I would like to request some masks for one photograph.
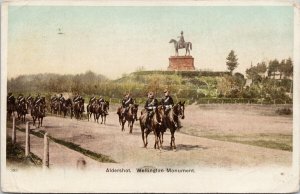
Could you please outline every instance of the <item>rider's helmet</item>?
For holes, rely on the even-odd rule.
[[[183,35],[183,31],[181,31],[181,35]]]
[[[166,96],[169,95],[169,92],[167,88],[165,88],[164,91],[164,93]]]
[[[8,96],[11,96],[12,94],[12,92],[10,92],[9,91]]]
[[[130,94],[129,92],[125,92],[124,95],[125,98],[129,98]]]
[[[154,96],[154,94],[151,90],[149,93],[148,91],[148,98],[151,98],[151,100]]]
[[[62,95],[64,94],[60,94],[60,97],[64,96]]]

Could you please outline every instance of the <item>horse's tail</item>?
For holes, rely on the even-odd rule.
[[[192,50],[192,43],[190,41],[190,50]]]

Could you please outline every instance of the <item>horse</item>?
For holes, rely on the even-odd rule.
[[[132,133],[134,121],[138,121],[137,120],[138,104],[130,104],[128,108],[128,110],[123,113],[123,108],[121,108],[119,109],[117,114],[119,115],[119,122],[122,127],[121,126],[121,131],[125,131],[125,128],[124,128],[126,121],[128,122],[128,126],[130,129],[129,133]]]
[[[87,106],[87,112],[88,122],[91,117],[94,111],[93,108],[95,102],[93,103],[89,103]]]
[[[68,112],[70,113],[71,120],[72,119],[73,113],[73,107],[72,100],[69,98],[63,102],[61,108],[62,113],[63,111],[63,115],[65,118]]]
[[[50,104],[50,110],[51,114],[52,114],[56,113],[58,117],[59,111],[59,106],[60,106],[58,101],[56,99],[54,102],[53,100]]]
[[[175,138],[175,136],[174,135],[177,128],[176,124],[176,120],[183,119],[184,119],[185,101],[183,102],[180,101],[172,107],[172,109],[164,113],[163,124],[161,127],[161,143],[163,143],[163,135],[167,128],[169,128],[171,133],[171,140],[170,145],[171,149],[176,149]]]
[[[99,122],[99,118],[101,114],[102,110],[101,104],[97,102],[96,102],[90,107],[92,107],[91,110],[93,112],[90,112],[94,115],[94,119],[95,123],[97,121],[98,124]]]
[[[33,107],[31,111],[31,115],[33,119],[33,126],[35,126],[35,123],[37,119],[38,121],[38,129],[41,125],[42,128],[43,123],[43,119],[45,116],[45,110],[46,106],[45,103],[45,99],[43,98],[42,102],[37,104],[33,105]]]
[[[175,56],[178,56],[178,50],[184,48],[186,49],[185,57],[186,56],[188,52],[188,57],[190,54],[190,50],[192,50],[192,43],[190,42],[184,42],[181,48],[179,42],[173,39],[172,39],[168,42],[170,43],[174,43],[175,51]]]
[[[16,107],[18,119],[25,123],[25,119],[26,115],[28,112],[27,107],[27,105],[24,99],[23,101],[21,101],[17,102],[17,107]]]
[[[12,96],[8,98],[7,101],[7,119],[10,119],[11,115],[14,113],[16,106],[15,98]]]
[[[84,111],[84,99],[80,99],[79,101],[75,102],[73,106],[74,114],[76,119],[81,119],[82,117],[82,115]]]
[[[154,110],[154,115],[151,117],[149,126],[148,127],[146,122],[147,120],[148,113],[144,108],[141,112],[141,115],[139,119],[140,121],[140,125],[142,134],[142,138],[144,145],[145,149],[147,147],[148,143],[148,142],[147,138],[150,132],[153,131],[155,137],[155,141],[154,148],[161,149],[162,145],[162,141],[160,139],[161,131],[161,127],[163,120],[164,114],[163,107],[164,106],[160,105]],[[146,134],[146,138],[145,136]]]
[[[101,103],[101,113],[100,111],[101,119],[101,124],[104,123],[105,125],[106,121],[106,117],[108,114],[109,106],[109,102],[107,101],[105,101]]]

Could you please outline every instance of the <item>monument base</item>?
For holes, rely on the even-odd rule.
[[[175,71],[173,70],[184,71],[193,71],[195,70],[194,63],[194,58],[191,56],[171,56],[169,59],[169,65],[168,70]]]

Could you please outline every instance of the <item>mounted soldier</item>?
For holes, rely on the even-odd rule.
[[[58,99],[60,103],[64,103],[65,102],[65,98],[64,98],[63,94],[60,94],[59,98]]]
[[[90,99],[89,101],[89,105],[91,105],[97,100],[94,94]]]
[[[38,93],[34,101],[34,105],[35,104],[39,101],[39,103],[41,99],[40,94],[41,93]]]
[[[15,98],[11,92],[9,92],[7,98],[7,104],[13,104],[14,106],[15,102]]]
[[[146,102],[144,107],[147,111],[148,115],[147,113],[146,124],[147,128],[150,129],[150,121],[154,114],[156,107],[157,109],[158,104],[158,100],[154,97],[154,93],[153,92],[149,92],[148,94],[148,98]]]
[[[102,96],[99,96],[99,99],[97,100],[99,104],[101,104],[105,102],[105,101]]]
[[[78,93],[75,93],[75,97],[73,98],[73,102],[76,103],[80,101],[80,97]]]
[[[32,102],[33,101],[33,97],[31,95],[30,93],[26,99],[27,102]]]
[[[129,92],[127,92],[127,94],[126,92],[122,101],[121,108],[122,112],[120,113],[123,115],[127,112],[130,105],[135,103],[134,102],[134,101],[132,97],[131,97]]]
[[[162,99],[161,104],[163,105],[165,113],[165,115],[168,115],[169,111],[174,107],[174,103],[173,99],[170,95],[170,93],[166,88],[164,91],[164,97]],[[181,128],[180,121],[178,117],[174,117],[175,124],[176,128]]]
[[[7,98],[7,118],[9,119],[11,115],[15,110],[15,98],[11,92],[9,92]]]

